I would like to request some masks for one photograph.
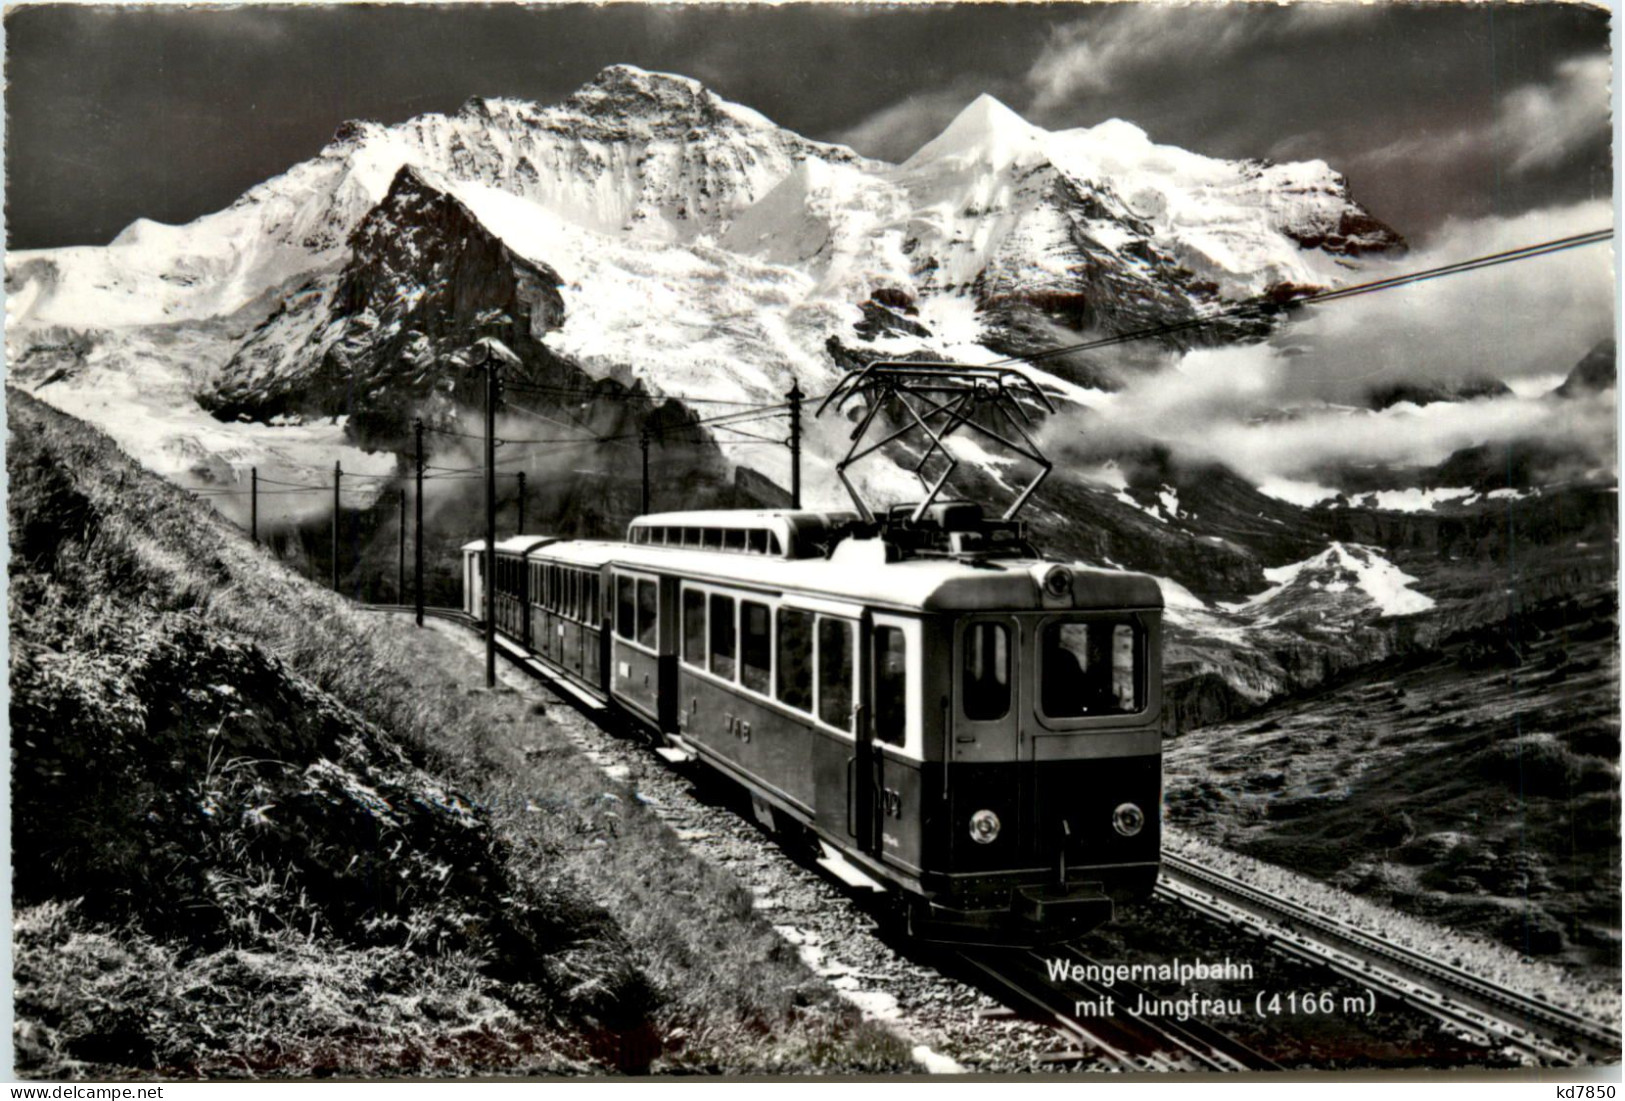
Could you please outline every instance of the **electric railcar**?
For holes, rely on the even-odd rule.
[[[646,725],[669,759],[698,759],[748,788],[759,816],[782,832],[816,842],[825,864],[849,882],[894,892],[915,935],[949,941],[1030,945],[1074,935],[1111,918],[1113,903],[1150,894],[1160,862],[1160,589],[1152,577],[1042,559],[1012,521],[985,521],[977,505],[945,501],[913,519],[905,508],[879,524],[862,525],[850,514],[801,511],[669,513],[635,518],[624,543],[518,536],[496,545],[496,628],[582,692]],[[484,618],[484,541],[464,547],[465,611]]]

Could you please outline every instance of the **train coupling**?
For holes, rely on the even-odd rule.
[[[1034,948],[1075,938],[1113,920],[1113,902],[1100,883],[1020,886],[1011,891],[1007,905],[994,909],[963,909],[932,900],[918,900],[909,908],[908,933],[922,940],[947,944]]]

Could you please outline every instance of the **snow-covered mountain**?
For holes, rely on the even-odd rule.
[[[380,441],[444,381],[446,357],[492,318],[505,318],[528,369],[719,400],[778,399],[795,376],[810,393],[827,388],[850,358],[915,351],[982,361],[1052,338],[1056,325],[1109,332],[1164,321],[1277,284],[1328,285],[1363,254],[1396,252],[1403,242],[1350,199],[1344,181],[1321,161],[1290,165],[1222,161],[1155,144],[1128,122],[1050,133],[983,95],[903,165],[887,165],[798,135],[686,78],[613,65],[557,106],[476,97],[453,115],[428,114],[394,126],[347,122],[319,155],[252,189],[230,207],[177,228],[139,220],[107,246],[16,252],[7,257],[8,344],[21,381],[52,379],[67,406],[94,416],[94,402],[72,402],[68,390],[105,390],[105,372],[154,371],[167,333],[186,331],[209,346],[161,369],[163,391],[189,387],[224,422],[346,414],[365,445]],[[763,453],[757,466],[783,484],[784,456]]]
[[[543,524],[602,535],[637,507],[637,472],[623,438],[658,422],[660,477],[690,504],[772,500],[789,481],[780,423],[752,424],[743,436],[692,430],[700,414],[781,399],[793,381],[819,395],[852,363],[907,354],[987,363],[1080,335],[1105,335],[1189,317],[1257,294],[1337,285],[1405,251],[1405,242],[1352,199],[1345,180],[1323,162],[1223,161],[1157,143],[1128,121],[1047,132],[984,95],[901,165],[885,164],[796,134],[686,78],[614,65],[557,106],[491,98],[393,125],[347,122],[318,155],[183,227],[137,221],[109,244],[8,254],[7,348],[12,381],[103,427],[146,464],[191,485],[243,482],[248,467],[293,485],[323,483],[334,464],[378,477],[347,482],[346,506],[364,508],[389,486],[414,416],[429,420],[448,468],[479,392],[461,354],[477,337],[497,336],[515,352],[506,468],[537,472]],[[1072,438],[1095,430],[1137,368],[1048,360],[1030,371],[1063,405],[1045,435],[1065,462],[1027,512],[1041,541],[1057,551],[1169,577],[1172,661],[1196,686],[1180,714],[1202,714],[1308,683],[1410,637],[1390,622],[1431,608],[1444,580],[1396,557],[1404,547],[1450,548],[1465,559],[1495,554],[1500,523],[1441,491],[1467,486],[1495,506],[1490,485],[1445,468],[1426,485],[1369,479],[1372,503],[1305,509],[1224,466],[1125,441],[1112,459],[1072,452]],[[847,422],[827,416],[806,420],[804,498],[810,506],[847,504],[829,467],[849,442]],[[1549,538],[1585,548],[1609,526],[1614,497],[1588,490],[1584,509],[1536,499]],[[973,495],[1008,494],[1011,472],[1000,458],[955,441]],[[854,472],[868,491],[896,501],[919,493],[901,464],[882,460]],[[1208,345],[1257,341],[1269,326],[1257,321],[1203,330]],[[1415,407],[1417,389],[1356,413],[1380,426]],[[295,490],[268,505],[294,521],[327,505]],[[1436,386],[1427,401],[1522,400],[1497,392]],[[1433,486],[1417,510],[1398,513],[1376,498]],[[1583,398],[1613,383],[1597,368],[1566,389]],[[623,440],[560,453],[556,438],[607,437]],[[1266,638],[1268,651],[1237,656],[1240,636]],[[1202,696],[1205,676],[1222,676],[1232,695]],[[436,528],[456,539],[449,512]]]
[[[344,264],[355,228],[384,200],[402,165],[423,169],[468,192],[498,235],[540,244],[568,284],[586,286],[593,272],[571,269],[568,245],[601,238],[688,251],[701,275],[714,249],[817,278],[795,297],[839,299],[850,311],[874,285],[900,284],[921,294],[974,292],[980,308],[1012,295],[1050,301],[1117,280],[1140,286],[1147,300],[1175,310],[1214,296],[1255,293],[1271,282],[1321,283],[1337,276],[1337,258],[1398,248],[1398,238],[1351,201],[1342,180],[1321,162],[1280,166],[1220,161],[1153,144],[1139,129],[1120,121],[1052,134],[1032,126],[986,95],[902,166],[864,160],[846,148],[810,141],[683,78],[614,65],[558,106],[476,97],[454,115],[428,114],[395,126],[347,122],[320,155],[249,191],[231,207],[178,228],[137,220],[108,246],[16,252],[8,260],[13,322],[103,327],[216,318],[234,313],[294,279]],[[561,224],[576,240],[549,244]]]

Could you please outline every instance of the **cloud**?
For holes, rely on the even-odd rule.
[[[1307,318],[1286,330],[1272,345],[1295,351],[1310,396],[1343,401],[1376,382],[1454,381],[1487,376],[1505,380],[1567,371],[1593,344],[1613,332],[1614,290],[1612,247],[1604,243],[1311,308]],[[1610,227],[1614,221],[1610,202],[1598,200],[1506,218],[1450,220],[1402,259],[1375,266],[1361,278],[1433,268],[1510,249]]]
[[[1611,123],[1609,105],[1610,62],[1604,55],[1569,60],[1559,65],[1555,80],[1548,85],[1528,85],[1510,92],[1502,102],[1496,127],[1498,140],[1515,153],[1510,167],[1514,172],[1559,165],[1579,147],[1609,133]]]
[[[1359,163],[1370,166],[1403,163],[1414,165],[1420,174],[1430,165],[1451,166],[1464,159],[1494,160],[1515,176],[1556,168],[1594,143],[1606,142],[1611,132],[1609,93],[1611,66],[1607,55],[1593,55],[1560,62],[1549,81],[1522,85],[1506,93],[1497,104],[1493,119],[1486,125],[1465,125],[1443,133],[1411,135],[1360,155]]]
[[[1154,439],[1179,456],[1223,461],[1258,481],[1312,477],[1324,464],[1434,464],[1462,447],[1533,437],[1589,444],[1600,465],[1612,465],[1615,414],[1611,403],[1534,401],[1511,397],[1370,412],[1359,407],[1371,390],[1388,384],[1548,378],[1568,371],[1593,345],[1613,332],[1613,255],[1607,245],[1592,246],[1309,308],[1266,344],[1194,350],[1097,406],[1083,421],[1058,424],[1052,437],[1078,458],[1109,455],[1113,449]],[[1611,206],[1600,200],[1511,218],[1451,222],[1400,261],[1370,266],[1351,282],[1428,268],[1611,225]],[[1087,456],[1069,441],[1091,439]]]
[[[1196,56],[1219,57],[1237,52],[1251,36],[1248,22],[1236,19],[1222,9],[1173,8],[1161,5],[1124,4],[1100,18],[1075,22],[1057,28],[1026,77],[1035,94],[1033,110],[1040,113],[1080,95],[1105,92],[1130,71],[1177,59],[1189,60]]]
[[[1283,9],[1265,5],[1124,3],[1109,5],[1107,11],[1056,28],[1025,78],[1035,97],[1030,110],[1040,114],[1080,96],[1104,93],[1132,77],[1155,72],[1184,74],[1195,68],[1238,57],[1254,49],[1267,48],[1301,36],[1334,33],[1373,16],[1372,10],[1357,4],[1300,4]]]
[[[835,136],[835,140],[865,155],[892,161],[902,161],[940,133],[975,97],[976,93],[956,89],[911,95],[872,114]]]

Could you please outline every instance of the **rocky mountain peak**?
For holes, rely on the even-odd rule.
[[[1041,138],[1044,132],[1035,127],[992,95],[984,93],[968,104],[943,131],[910,157],[905,167],[943,160],[988,162],[998,166],[1043,156]]]
[[[651,136],[672,136],[694,129],[730,128],[745,120],[754,129],[777,129],[761,115],[730,105],[697,81],[676,75],[648,71],[621,63],[607,67],[569,97],[556,110],[560,120],[589,128],[606,127],[616,131],[642,131]]]
[[[1573,398],[1592,393],[1599,393],[1617,387],[1617,346],[1614,339],[1608,338],[1595,345],[1570,372],[1565,381],[1553,392],[1560,398]]]

